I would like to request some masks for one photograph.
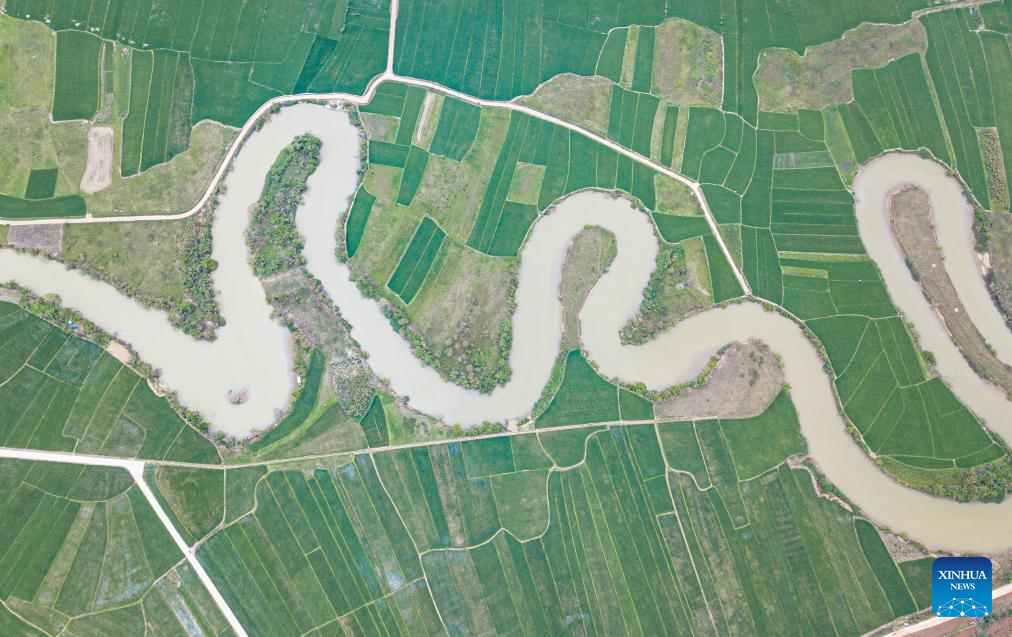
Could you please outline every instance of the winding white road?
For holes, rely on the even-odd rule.
[[[374,302],[364,299],[334,255],[334,227],[354,188],[358,140],[345,115],[315,105],[287,107],[256,134],[251,132],[256,121],[275,105],[330,98],[360,104],[369,101],[381,81],[396,81],[432,89],[477,105],[518,111],[575,131],[691,187],[727,259],[746,293],[751,290],[723,241],[699,184],[607,139],[569,123],[518,104],[477,99],[429,82],[394,75],[393,60],[397,4],[394,0],[387,69],[370,83],[364,96],[339,93],[283,96],[264,104],[244,126],[201,200],[191,210],[175,215],[0,222],[9,224],[94,223],[180,219],[202,210],[221,181],[233,170],[214,225],[215,257],[222,264],[214,279],[228,323],[251,326],[232,342],[225,332],[203,352],[193,349],[156,314],[130,305],[107,286],[29,256],[0,249],[0,281],[13,277],[38,293],[56,292],[107,330],[120,333],[150,362],[163,368],[165,381],[189,404],[211,415],[218,427],[230,422],[233,433],[264,424],[264,416],[286,402],[292,388],[286,338],[270,318],[262,290],[245,266],[245,210],[256,198],[273,157],[294,135],[308,130],[324,139],[322,160],[296,221],[306,240],[307,265],[352,325],[352,333],[370,355],[369,364],[419,409],[465,423],[511,418],[527,414],[549,375],[559,341],[558,283],[567,240],[590,222],[615,232],[620,247],[615,262],[591,292],[581,318],[586,349],[605,374],[660,387],[691,377],[711,353],[730,340],[759,337],[784,357],[786,375],[811,454],[830,480],[870,517],[927,545],[968,552],[993,552],[1012,545],[1012,499],[1000,504],[957,504],[902,487],[885,476],[847,434],[821,360],[796,323],[749,303],[696,315],[643,346],[623,346],[617,331],[637,306],[658,246],[647,221],[626,202],[593,192],[571,196],[535,225],[523,253],[517,312],[514,318],[513,381],[485,397],[449,384],[414,358],[404,340],[394,333]],[[0,448],[0,457],[117,466],[128,470],[238,635],[246,633],[144,482],[142,461]],[[1009,440],[1012,427],[1003,407],[974,398],[980,388],[960,385],[963,373],[941,356],[938,369],[963,399]],[[906,284],[892,276],[883,256],[870,249],[901,309],[910,316],[920,311],[898,291]],[[228,391],[237,396],[247,389],[247,400],[233,409],[221,402]],[[921,318],[913,317],[923,336],[933,331]],[[869,244],[868,226],[861,220],[862,240]],[[213,403],[201,406],[199,397],[214,394]],[[943,246],[949,259],[959,259],[951,247]],[[943,346],[932,343],[925,346],[939,353]],[[248,134],[242,154],[237,149]],[[930,179],[920,185],[931,191]]]
[[[197,558],[195,552],[184,540],[168,516],[144,479],[143,475],[145,463],[143,461],[91,455],[4,448],[0,446],[0,459],[16,459],[45,462],[113,467],[121,468],[127,470],[163,525],[222,613],[237,636],[246,637],[247,633]]]
[[[707,311],[678,324],[649,343],[633,347],[619,343],[619,328],[636,310],[653,266],[657,245],[646,216],[632,208],[628,201],[595,191],[568,197],[536,223],[523,250],[510,361],[514,372],[511,381],[487,396],[452,385],[414,358],[405,340],[395,333],[375,302],[362,296],[345,266],[335,259],[335,227],[356,185],[358,138],[345,113],[307,103],[282,110],[246,145],[255,161],[245,162],[245,150],[232,176],[242,176],[258,162],[269,165],[274,157],[257,151],[261,134],[280,150],[287,140],[309,129],[324,141],[319,168],[309,181],[305,202],[297,214],[297,224],[304,237],[307,268],[318,278],[352,328],[351,333],[369,354],[369,365],[417,409],[466,424],[524,416],[535,402],[549,376],[560,338],[558,288],[562,264],[569,240],[590,222],[613,231],[619,244],[615,261],[590,294],[581,317],[585,348],[605,374],[659,388],[690,378],[716,349],[733,339],[760,338],[782,355],[801,425],[813,457],[830,480],[872,518],[927,545],[961,551],[990,552],[1008,547],[1012,538],[997,531],[1012,525],[1012,499],[1000,504],[960,504],[902,487],[886,476],[848,435],[820,357],[794,321],[750,303]],[[40,261],[27,255],[0,250],[0,278],[31,279],[28,285],[38,293],[85,284],[58,266],[43,277],[31,278]],[[257,184],[245,190],[247,200],[231,200],[227,208],[238,220],[232,227],[231,250],[216,255],[246,269],[243,233],[246,206],[256,200]],[[282,345],[263,339],[249,343],[258,350],[284,349]],[[875,214],[866,197],[858,197],[858,215]],[[181,374],[194,365],[193,360],[176,360]],[[256,300],[258,313],[268,311],[261,292]],[[891,287],[894,270],[886,267],[882,270]],[[150,324],[144,327],[155,334],[164,330]],[[884,214],[884,198],[879,198],[877,210]],[[90,315],[86,301],[79,309]]]

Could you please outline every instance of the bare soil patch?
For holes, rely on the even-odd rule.
[[[803,56],[784,48],[769,48],[761,52],[755,78],[761,109],[775,111],[790,111],[799,108],[820,109],[829,105],[849,102],[854,98],[850,72],[854,69],[882,67],[892,60],[912,52],[924,53],[927,43],[926,31],[916,19],[899,25],[877,24],[864,24],[847,32],[839,39],[807,48]]]
[[[107,352],[125,365],[130,365],[133,357],[127,347],[115,340],[111,340],[106,347]]]
[[[421,144],[423,135],[436,95],[435,93],[427,92],[423,104],[422,111],[419,117],[414,134],[414,138],[417,143]]]
[[[599,227],[595,226],[583,230],[573,239],[564,262],[561,288],[563,343],[567,348],[575,348],[580,346],[579,315],[590,291],[604,273],[616,255],[616,242],[613,234]]]
[[[92,194],[107,188],[112,183],[112,171],[114,132],[113,127],[95,126],[88,131],[88,146],[86,166],[80,184],[80,188],[83,193]]]
[[[1008,393],[1012,393],[1012,369],[996,357],[968,315],[946,271],[933,224],[930,200],[924,191],[913,187],[905,187],[891,194],[889,201],[889,215],[894,233],[914,277],[920,284],[926,298],[936,310],[960,351],[977,374],[1001,387]]]
[[[773,352],[764,344],[756,342],[732,344],[724,351],[704,386],[691,389],[673,398],[664,401],[656,405],[655,411],[657,418],[674,419],[715,418],[747,418],[759,415],[766,409],[782,388],[784,380],[783,372]]]
[[[11,247],[26,249],[35,249],[55,255],[60,253],[62,246],[64,226],[55,224],[47,225],[26,225],[10,226],[8,230],[7,242]]]

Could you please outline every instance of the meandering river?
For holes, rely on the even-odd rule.
[[[658,388],[691,378],[722,344],[752,337],[762,339],[783,357],[786,377],[811,454],[829,479],[869,516],[928,545],[969,552],[992,552],[1012,545],[1012,499],[1000,504],[958,504],[906,488],[887,478],[847,434],[819,354],[796,323],[750,302],[696,315],[644,345],[626,346],[619,341],[619,329],[636,312],[658,248],[648,219],[624,200],[592,191],[571,196],[536,223],[523,250],[511,355],[512,380],[487,396],[452,385],[415,359],[404,339],[394,332],[374,301],[364,298],[335,256],[335,228],[357,181],[359,138],[345,114],[317,105],[302,104],[285,108],[249,139],[234,165],[214,221],[214,258],[220,262],[213,278],[227,323],[214,343],[198,343],[170,328],[163,313],[144,309],[107,286],[48,261],[0,249],[0,281],[13,278],[40,294],[53,292],[107,330],[133,344],[143,358],[163,370],[163,379],[187,405],[204,412],[218,428],[238,435],[270,423],[287,402],[292,388],[288,335],[272,318],[261,287],[249,269],[245,244],[246,210],[256,201],[267,171],[279,151],[295,136],[309,130],[323,140],[320,166],[312,178],[296,222],[305,239],[306,267],[320,280],[369,356],[369,365],[417,409],[463,424],[522,417],[529,412],[548,379],[560,343],[559,281],[568,242],[589,223],[613,231],[619,244],[617,258],[589,295],[581,316],[584,346],[604,374]],[[1012,426],[986,392],[989,386],[971,373],[968,378],[943,351],[950,339],[923,323],[916,302],[927,305],[921,295],[906,296],[902,276],[910,277],[893,245],[894,264],[875,247],[890,236],[885,215],[885,193],[900,182],[917,183],[931,194],[938,177],[926,169],[932,163],[915,158],[896,165],[880,179],[875,162],[864,168],[855,184],[862,237],[881,268],[897,303],[917,324],[924,347],[937,353],[939,370],[960,396],[1008,439],[1012,439]],[[881,218],[886,235],[869,237],[876,217]],[[248,398],[236,406],[229,396],[245,388]]]

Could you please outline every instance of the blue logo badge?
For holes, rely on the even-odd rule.
[[[932,602],[934,614],[939,617],[983,617],[990,614],[992,607],[992,564],[989,559],[981,557],[941,557],[934,560],[932,567]]]

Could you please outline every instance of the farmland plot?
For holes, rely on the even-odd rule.
[[[816,111],[802,110],[797,113],[759,113],[757,128],[735,114],[704,107],[690,108],[680,171],[702,182],[702,190],[718,223],[740,224],[741,267],[756,296],[779,304],[810,325],[830,354],[844,411],[873,453],[902,458],[918,467],[953,468],[987,464],[1004,456],[975,418],[927,368],[890,299],[876,267],[864,254],[854,214],[853,196],[845,186],[828,147],[822,119]],[[858,163],[889,148],[928,148],[942,159],[949,157],[941,121],[933,110],[928,80],[916,53],[877,69],[853,72],[855,101],[833,110],[848,132]],[[728,270],[724,276],[710,259],[714,301],[734,295],[736,283]],[[848,373],[835,360],[844,346],[849,355],[860,347],[865,359]],[[691,223],[681,219],[677,225],[658,226],[677,237],[692,233]],[[922,485],[932,474],[913,480],[914,468],[901,478]],[[707,257],[718,250],[712,238],[706,237]]]
[[[180,418],[164,399],[155,395],[142,378],[91,342],[69,335],[10,303],[0,303],[0,322],[3,345],[0,350],[0,442],[2,446],[206,463],[216,463],[221,460],[214,445]]]
[[[361,93],[370,79],[384,69],[389,27],[389,3],[383,0],[269,2],[233,0],[206,5],[190,2],[162,3],[155,7],[129,0],[113,0],[93,6],[89,3],[52,3],[45,0],[17,0],[6,5],[7,15],[41,21],[58,32],[53,120],[90,119],[99,111],[102,40],[111,40],[130,51],[129,104],[123,129],[121,168],[124,177],[165,162],[188,147],[191,127],[206,118],[231,126],[240,126],[267,98],[290,93],[345,91]]]
[[[689,190],[667,177],[577,133],[522,113],[477,107],[444,95],[441,99],[429,147],[424,149],[417,132],[427,98],[424,90],[396,83],[383,83],[370,103],[359,108],[363,118],[383,118],[364,125],[368,135],[382,136],[368,139],[368,167],[345,219],[344,242],[352,270],[372,293],[381,295],[406,314],[393,320],[401,328],[414,327],[408,334],[420,355],[450,380],[487,391],[509,378],[508,356],[511,333],[509,322],[515,277],[515,260],[536,218],[565,195],[587,188],[615,190],[631,195],[650,210],[699,213]],[[657,99],[617,87],[614,94],[631,108],[627,118],[614,121],[614,137],[638,141],[649,154]],[[717,277],[722,300],[742,294],[716,243],[704,258]],[[708,226],[697,226],[688,238],[709,235]],[[677,122],[677,109],[672,110],[672,121]],[[643,117],[636,113],[645,104]]]
[[[53,635],[65,630],[76,635],[111,631],[115,634],[164,634],[200,630],[212,635],[228,630],[228,624],[125,469],[3,459],[0,463],[0,479],[7,497],[3,505],[6,554],[0,562],[0,597],[7,608]],[[3,617],[8,634],[31,634],[28,628],[11,617]]]
[[[921,564],[893,562],[875,529],[831,500],[819,498],[807,469],[788,469],[783,460],[805,451],[789,396],[781,394],[764,414],[752,419],[611,426],[594,425],[362,453],[335,468],[306,471],[278,467],[243,477],[257,504],[198,549],[199,556],[251,634],[340,629],[350,633],[384,630],[391,634],[553,634],[563,630],[602,634],[859,634],[915,609],[926,593],[922,579],[904,578]]]

